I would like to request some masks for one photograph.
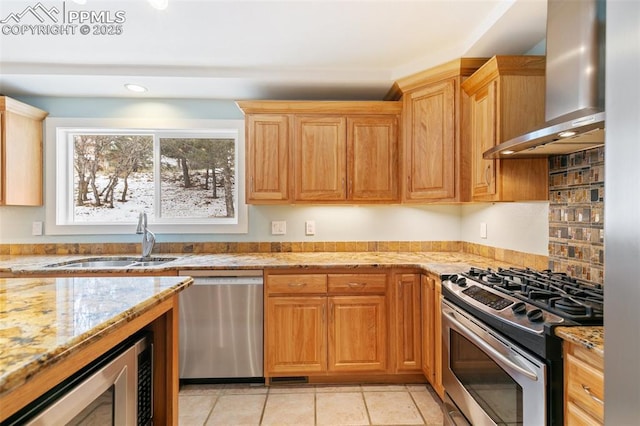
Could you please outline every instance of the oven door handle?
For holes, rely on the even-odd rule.
[[[446,316],[448,320],[464,331],[465,337],[469,338],[476,344],[492,356],[499,359],[510,367],[533,381],[537,381],[538,377],[535,373],[515,363],[483,340],[470,330],[463,324],[454,317],[454,316],[447,312],[441,313]]]

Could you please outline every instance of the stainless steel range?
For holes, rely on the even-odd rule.
[[[447,395],[449,424],[497,425],[562,425],[563,384],[561,340],[554,335],[553,328],[560,325],[601,325],[603,321],[603,290],[601,286],[578,280],[561,273],[523,269],[486,269],[472,268],[465,273],[450,276],[442,281],[443,367],[443,380]]]

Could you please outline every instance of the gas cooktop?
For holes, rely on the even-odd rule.
[[[601,324],[603,320],[604,292],[602,286],[573,278],[564,273],[554,272],[549,270],[537,271],[532,269],[500,268],[496,270],[472,268],[464,275],[503,293],[535,306],[543,311],[550,312],[560,317],[582,325],[591,324]],[[512,309],[522,311],[524,304],[517,303]]]

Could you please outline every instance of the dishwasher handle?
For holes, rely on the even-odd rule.
[[[212,277],[203,277],[197,276],[193,277],[194,281],[193,284],[194,286],[203,285],[207,286],[226,285],[263,285],[263,277],[249,276],[230,276],[224,277],[220,276]]]

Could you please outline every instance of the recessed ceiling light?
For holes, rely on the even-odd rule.
[[[125,84],[125,88],[133,92],[141,93],[147,91],[147,88],[143,86],[135,84]]]
[[[514,153],[516,151],[510,150],[504,150],[506,151],[502,151],[502,154],[506,155],[510,155]]]
[[[558,136],[564,138],[570,137],[576,135],[576,132],[574,131],[566,131],[559,133]]]
[[[156,8],[154,9],[162,10],[166,9],[168,6],[168,0],[148,0],[152,7]]]

